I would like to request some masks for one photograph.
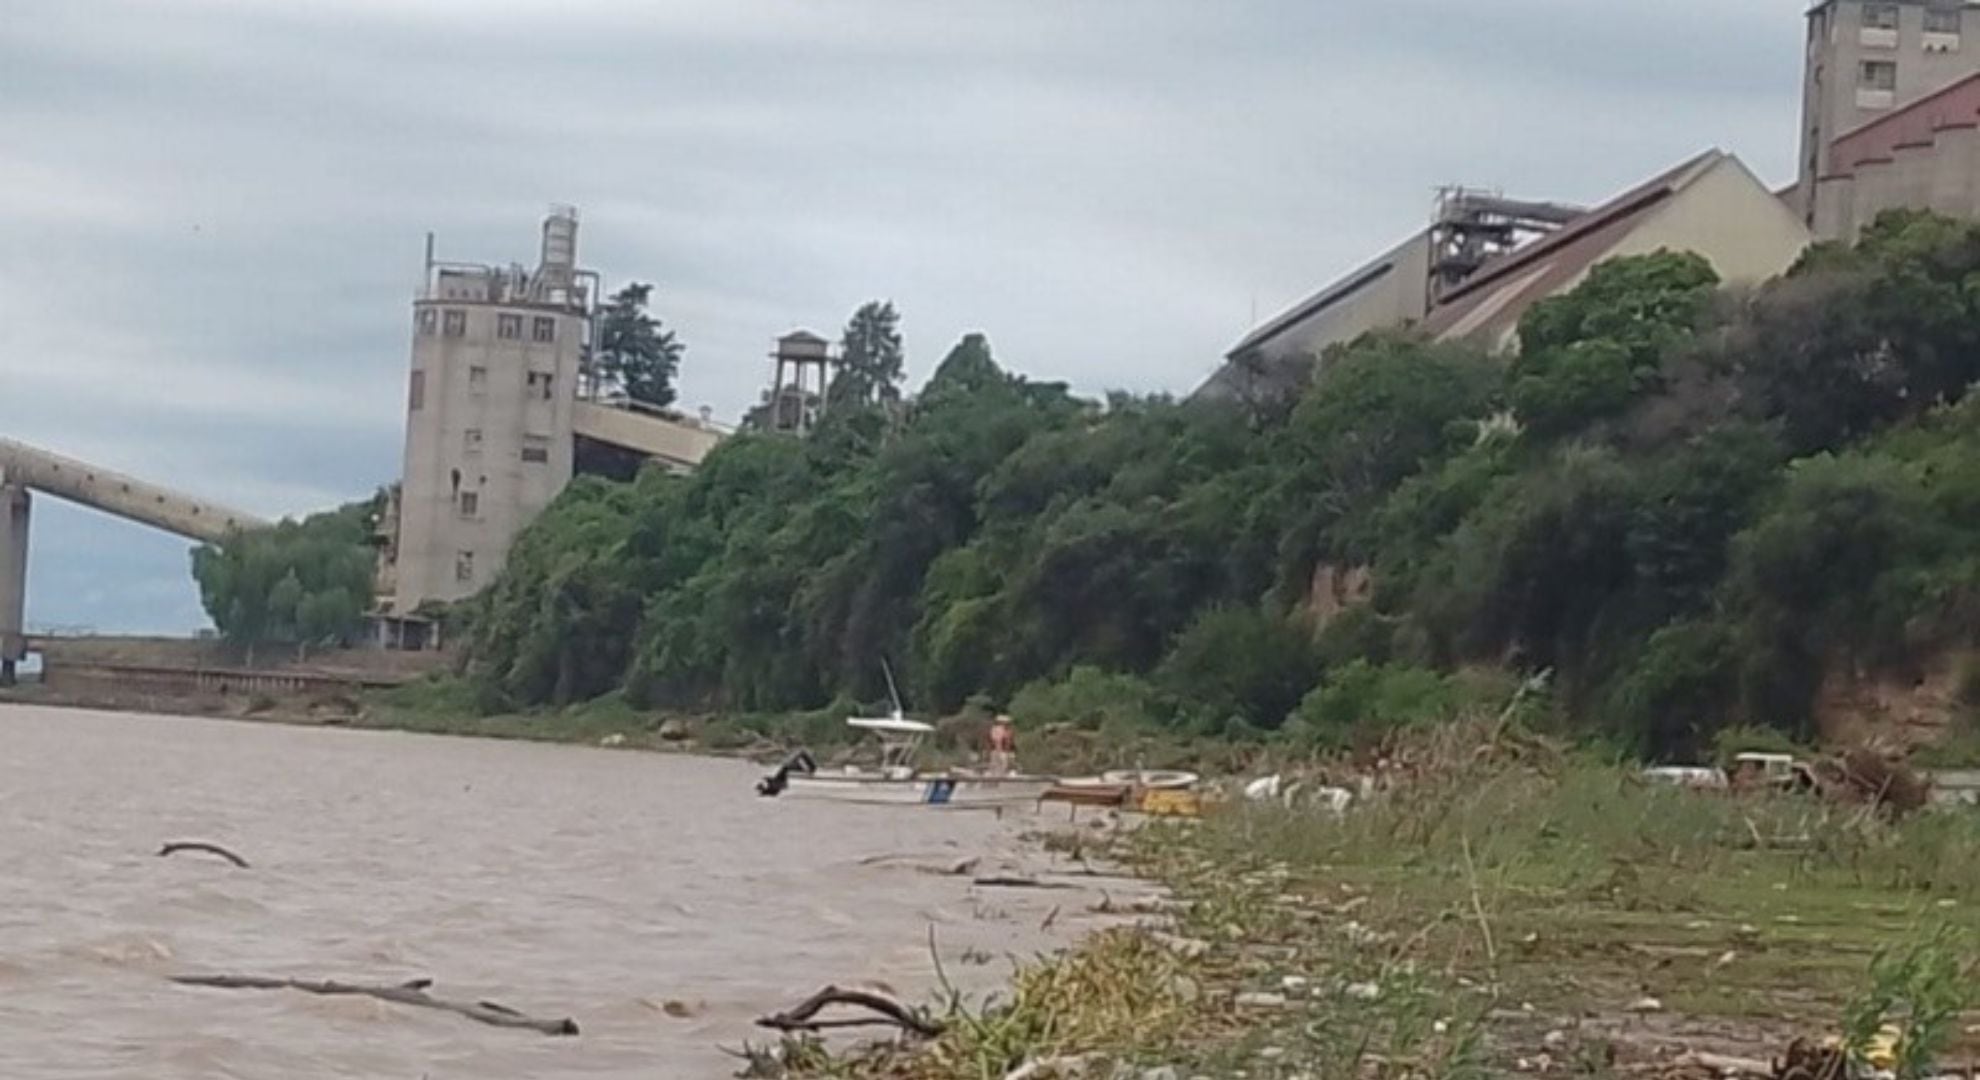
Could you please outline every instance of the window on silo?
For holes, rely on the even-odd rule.
[[[1962,10],[1955,8],[1927,8],[1923,14],[1923,29],[1925,33],[1958,35],[1962,30]]]
[[[411,373],[409,388],[409,411],[418,411],[423,410],[425,381],[423,370],[416,370]]]
[[[470,392],[476,394],[482,394],[486,392],[487,376],[487,369],[482,366],[469,366],[468,379]]]
[[[1862,24],[1865,28],[1894,30],[1899,27],[1900,11],[1899,5],[1894,3],[1874,3],[1865,5],[1862,10]]]
[[[471,429],[464,430],[463,437],[463,450],[469,454],[479,454],[482,448],[483,436],[481,429]]]
[[[417,322],[418,332],[424,336],[432,336],[437,330],[438,315],[437,310],[429,307],[420,309],[417,315]]]
[[[535,343],[547,343],[554,342],[556,326],[554,317],[540,317],[533,318],[532,331],[532,338]]]
[[[444,337],[462,337],[466,334],[467,314],[464,310],[447,310],[444,314]]]
[[[466,550],[462,550],[457,553],[455,568],[455,574],[457,582],[470,583],[474,580],[474,552]]]
[[[554,375],[548,372],[532,371],[526,375],[526,383],[529,397],[546,401],[553,399],[554,383]]]
[[[1880,61],[1874,60],[1862,62],[1860,76],[1860,89],[1877,91],[1895,91],[1897,78],[1897,64],[1893,61]]]
[[[462,491],[459,495],[459,516],[465,519],[472,519],[478,517],[478,491]]]
[[[549,440],[547,436],[525,435],[520,453],[522,462],[540,464],[547,463],[549,459]]]
[[[498,338],[506,340],[520,340],[522,331],[522,316],[512,314],[499,314],[498,319]]]

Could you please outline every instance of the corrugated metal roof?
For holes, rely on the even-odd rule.
[[[1232,347],[1226,354],[1226,358],[1234,358],[1275,338],[1297,325],[1337,305],[1393,273],[1400,253],[1414,243],[1427,243],[1427,230],[1416,234],[1372,263],[1363,266],[1269,320]]]
[[[1584,272],[1645,216],[1729,156],[1715,147],[1619,195],[1555,233],[1490,264],[1448,296],[1424,321],[1424,329],[1433,336],[1468,335],[1506,310],[1521,311],[1532,302],[1555,291]],[[1472,319],[1487,304],[1494,309],[1491,314]]]

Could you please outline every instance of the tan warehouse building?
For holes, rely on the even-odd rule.
[[[1758,282],[1786,270],[1811,240],[1793,212],[1732,154],[1711,149],[1591,209],[1568,212],[1554,204],[1512,203],[1469,195],[1472,204],[1492,209],[1485,223],[1500,230],[1473,258],[1452,258],[1466,249],[1465,229],[1452,230],[1450,203],[1442,203],[1431,226],[1373,263],[1360,268],[1248,334],[1230,351],[1223,366],[1192,395],[1193,400],[1259,401],[1292,392],[1314,374],[1327,349],[1378,329],[1415,326],[1439,340],[1475,340],[1498,350],[1512,345],[1520,317],[1540,299],[1573,289],[1604,259],[1665,250],[1693,251],[1705,257],[1727,282]]]

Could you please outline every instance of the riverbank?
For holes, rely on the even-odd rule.
[[[1197,824],[1156,824],[1114,837],[1111,854],[1169,887],[1175,900],[1144,931],[1101,934],[1062,956],[1022,968],[1003,1003],[936,1002],[948,1031],[915,1051],[880,1049],[827,1060],[803,1045],[753,1076],[930,1079],[952,1076],[1097,1077],[1463,1077],[1533,1073],[1702,1077],[1745,1072],[1766,1076],[1795,1039],[1871,1035],[1887,1019],[1902,1024],[1914,1060],[1962,1067],[1980,1055],[1968,969],[1980,933],[1980,823],[1968,811],[1940,810],[1892,823],[1871,809],[1785,795],[1737,797],[1646,786],[1628,769],[1579,757],[1538,741],[1468,724],[1409,751],[1405,779],[1342,816],[1318,807],[1230,806]]]
[[[861,711],[855,703],[841,702],[810,712],[723,714],[635,710],[616,692],[569,708],[487,713],[479,709],[471,686],[454,679],[430,679],[389,690],[365,694],[350,722],[353,726],[482,737],[610,745],[624,748],[770,759],[801,747],[832,763],[853,752],[865,734],[844,722]],[[1245,775],[1282,766],[1288,756],[1284,748],[1147,730],[1105,732],[1068,725],[1049,725],[1023,731],[1019,755],[1026,770],[1055,775],[1081,775],[1122,768],[1195,770],[1208,775]],[[923,747],[923,761],[931,767],[971,762],[984,744],[992,714],[968,710],[932,721],[935,730]]]

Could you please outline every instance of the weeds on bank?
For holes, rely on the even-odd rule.
[[[1971,936],[1943,924],[1925,936],[1879,950],[1869,968],[1866,986],[1845,1006],[1842,1022],[1844,1045],[1859,1058],[1868,1057],[1886,1032],[1895,1033],[1890,1050],[1890,1068],[1900,1080],[1909,1080],[1928,1075],[1947,1053],[1961,1013],[1974,1004]]]
[[[1496,721],[1415,734],[1374,770],[1383,783],[1341,815],[1316,807],[1232,803],[1199,823],[1155,824],[1121,835],[1110,854],[1169,884],[1183,905],[1163,936],[1121,930],[1021,970],[1008,1001],[952,1012],[949,1032],[919,1052],[890,1048],[787,1075],[902,1078],[999,1077],[1027,1062],[1092,1054],[1107,1062],[1177,1065],[1182,1075],[1457,1080],[1528,1068],[1611,1075],[1621,1059],[1668,1051],[1672,1030],[1708,1030],[1716,1045],[1766,1059],[1797,1036],[1837,1038],[1848,1051],[1908,1078],[1980,1046],[1968,1032],[1972,947],[1980,934],[1980,823],[1969,811],[1934,811],[1893,822],[1870,809],[1802,796],[1705,794],[1646,784],[1631,766],[1571,753]]]
[[[772,1048],[746,1048],[745,1077],[854,1077],[896,1080],[945,1080],[957,1077],[999,1078],[1029,1062],[1065,1061],[1100,1056],[1119,1061],[1159,1060],[1202,1029],[1208,1015],[1198,1007],[1200,989],[1186,973],[1187,961],[1145,931],[1118,929],[1096,934],[1068,953],[1019,966],[1008,993],[973,1006],[950,992],[940,1037],[920,1045],[874,1044],[835,1057],[811,1037],[793,1037]]]
[[[1948,984],[1944,956],[1960,957],[1980,927],[1980,818],[1965,810],[1930,811],[1894,822],[1871,808],[1787,794],[1739,796],[1693,792],[1644,783],[1633,767],[1571,753],[1485,723],[1447,739],[1400,748],[1395,782],[1343,815],[1274,806],[1232,806],[1186,839],[1191,857],[1211,866],[1282,866],[1289,897],[1353,897],[1355,933],[1406,942],[1405,955],[1450,986],[1489,988],[1496,1039],[1534,1053],[1548,1026],[1601,1028],[1601,1037],[1642,1035],[1626,1017],[1637,1002],[1652,1011],[1725,1022],[1726,1038],[1764,1044],[1784,1031],[1838,1033],[1848,1001],[1899,1025],[1921,1061],[1938,1057],[1943,1043],[1976,1042],[1953,1018],[1969,1003],[1932,990]],[[1533,1030],[1506,1036],[1530,1007]],[[1864,992],[1865,981],[1910,989]],[[1943,924],[1951,938],[1920,930]]]

